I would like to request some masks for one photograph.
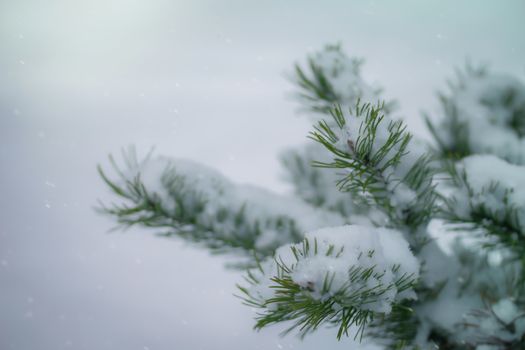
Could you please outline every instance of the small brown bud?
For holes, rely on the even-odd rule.
[[[347,144],[350,150],[355,153],[355,149],[354,144],[352,140],[348,139],[347,142]]]

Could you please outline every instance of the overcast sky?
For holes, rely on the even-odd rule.
[[[100,0],[78,1],[0,0],[0,190],[0,350],[97,349],[153,350],[162,349],[289,349],[350,348],[349,339],[337,343],[332,329],[300,341],[294,337],[278,338],[279,326],[259,333],[252,331],[252,312],[232,296],[241,273],[224,269],[225,257],[209,256],[207,252],[177,241],[154,237],[151,231],[140,229],[108,234],[114,222],[93,212],[98,199],[112,199],[95,171],[97,162],[106,165],[107,155],[133,143],[144,154],[154,145],[157,153],[189,158],[213,166],[237,182],[250,183],[286,193],[277,157],[284,148],[305,142],[309,122],[296,113],[297,105],[289,97],[290,85],[285,76],[294,62],[327,43],[340,42],[349,54],[366,58],[365,77],[384,86],[388,97],[397,98],[411,130],[426,139],[420,114],[423,109],[436,116],[435,90],[444,88],[446,79],[469,58],[475,63],[489,63],[493,69],[525,78],[525,1],[516,1],[248,1]]]

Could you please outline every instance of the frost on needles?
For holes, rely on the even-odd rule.
[[[135,225],[151,228],[166,236],[175,236],[219,252],[239,257],[242,263],[236,266],[245,269],[243,282],[239,283],[239,297],[256,311],[255,329],[283,322],[286,330],[304,336],[321,327],[335,327],[334,336],[344,342],[347,335],[360,340],[366,338],[388,349],[525,350],[525,86],[516,78],[469,66],[458,73],[448,92],[439,94],[442,107],[440,118],[425,117],[434,140],[430,145],[413,136],[396,114],[395,101],[384,101],[381,87],[367,82],[362,73],[363,60],[347,56],[339,45],[330,45],[295,65],[292,79],[302,111],[309,116],[313,125],[309,143],[286,151],[281,158],[288,180],[293,186],[294,197],[280,195],[256,187],[233,183],[216,171],[191,161],[150,155],[140,161],[132,149],[124,153],[122,166],[110,157],[114,175],[99,169],[103,179],[119,200],[112,204],[101,204],[100,210],[112,216],[124,227]]]

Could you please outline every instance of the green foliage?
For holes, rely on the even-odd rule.
[[[499,349],[522,350],[525,343],[525,334],[519,337],[507,335],[516,335],[523,327],[525,320],[525,313],[523,309],[525,302],[525,266],[522,261],[518,261],[504,249],[494,250],[479,249],[479,246],[470,247],[460,243],[454,246],[454,252],[458,259],[462,268],[459,282],[461,295],[479,293],[483,303],[482,308],[472,310],[467,314],[462,322],[458,323],[459,328],[470,331],[476,341],[472,341],[472,348],[477,344],[493,344]],[[503,316],[499,313],[497,304],[502,301],[517,306],[514,316],[507,306]],[[495,253],[501,259],[496,263],[490,261],[490,255]],[[485,326],[492,323],[494,329],[490,332]]]
[[[338,258],[342,251],[333,246],[320,252],[316,241],[302,240],[302,245],[291,247],[295,263],[286,263],[274,253],[280,244],[301,241],[303,233],[296,222],[285,214],[255,219],[246,212],[248,203],[224,204],[193,186],[191,179],[179,173],[176,164],[170,164],[163,172],[161,178],[162,196],[147,189],[138,171],[132,176],[127,175],[109,158],[118,177],[114,181],[99,167],[100,176],[122,203],[99,207],[100,212],[113,216],[122,228],[137,225],[163,230],[165,236],[177,236],[205,246],[216,252],[236,251],[254,257],[250,266],[259,268],[246,273],[247,286],[238,286],[244,303],[258,310],[255,329],[286,321],[293,325],[284,332],[298,331],[302,337],[324,325],[336,326],[338,339],[353,334],[356,339],[367,335],[391,349],[418,349],[417,341],[433,345],[437,349],[473,349],[480,345],[492,345],[499,349],[524,349],[525,338],[507,338],[483,334],[487,320],[495,320],[503,332],[517,334],[518,323],[525,315],[520,314],[511,323],[498,318],[493,308],[501,298],[510,298],[523,312],[525,303],[525,227],[518,214],[523,208],[511,203],[508,190],[495,182],[479,191],[470,186],[465,173],[457,170],[456,161],[474,153],[472,122],[462,114],[465,108],[457,95],[464,90],[469,79],[483,77],[487,71],[469,66],[458,74],[457,81],[450,82],[450,94],[439,94],[443,117],[437,124],[424,117],[436,144],[435,154],[415,151],[414,141],[403,123],[388,118],[392,103],[360,103],[359,98],[375,99],[380,92],[364,85],[360,77],[361,60],[348,58],[338,45],[332,45],[319,54],[310,56],[305,66],[295,65],[295,81],[302,102],[307,109],[332,119],[318,121],[309,135],[326,153],[318,158],[304,152],[290,152],[283,162],[295,183],[296,193],[302,200],[316,207],[330,210],[350,218],[363,208],[380,209],[389,219],[388,225],[402,231],[423,265],[427,263],[421,248],[429,241],[427,226],[431,218],[441,218],[465,234],[483,234],[482,252],[503,252],[505,266],[495,268],[481,252],[453,251],[459,272],[451,271],[449,278],[427,286],[424,280],[417,282],[413,275],[404,275],[389,284],[377,283],[385,272],[376,267],[348,266],[348,280],[342,287],[334,288],[334,275],[326,273],[322,286],[300,285],[291,277],[298,262],[318,254]],[[450,331],[428,321],[433,315],[418,315],[424,304],[440,298],[444,289],[457,284],[457,297],[468,294],[483,301],[483,306],[457,322],[457,329],[472,331],[474,335],[469,341],[457,340]],[[511,111],[507,126],[521,138],[525,136],[525,104],[520,104],[519,92],[512,86],[475,102],[497,112],[499,108]],[[416,290],[418,299],[393,302],[390,314],[376,312],[367,307],[393,288],[400,292],[409,289]],[[435,178],[438,171],[450,177],[454,195],[437,193]],[[258,240],[267,229],[277,232],[284,240],[265,247],[257,246]],[[269,265],[260,263],[259,258],[273,258],[275,270],[269,282],[263,278]],[[490,195],[500,198],[503,205],[496,210],[478,197]],[[341,78],[354,78],[351,91],[342,91]],[[328,190],[335,172],[338,176],[333,185],[341,192],[334,196]],[[259,290],[266,282],[271,293],[263,297]],[[132,169],[137,162],[125,156],[127,167]],[[432,162],[436,154],[443,162],[439,164]]]
[[[417,333],[418,328],[420,323],[413,309],[414,301],[410,300],[405,300],[400,303],[394,304],[391,313],[387,315],[381,315],[375,319],[370,328],[366,333],[366,335],[374,339],[380,344],[384,345],[387,349],[398,350],[405,349],[410,346]]]
[[[453,160],[457,160],[472,154],[483,153],[495,153],[490,147],[482,151],[472,146],[472,141],[479,141],[473,133],[473,127],[483,119],[487,117],[490,125],[496,128],[503,128],[511,130],[521,139],[525,137],[525,92],[519,82],[513,80],[507,77],[504,85],[482,86],[486,90],[480,90],[480,82],[486,84],[493,79],[502,79],[499,75],[491,76],[485,66],[475,67],[468,63],[462,70],[456,70],[456,79],[448,81],[449,93],[439,92],[438,96],[441,107],[442,117],[435,123],[425,114],[426,124],[433,137],[437,147],[435,151],[440,158]],[[515,155],[501,153],[497,155],[511,162],[515,162]]]
[[[417,281],[414,275],[405,273],[391,283],[382,283],[382,277],[386,273],[375,266],[365,267],[359,265],[349,266],[347,272],[348,278],[344,284],[336,289],[332,286],[335,275],[327,271],[324,277],[322,286],[315,286],[312,282],[304,286],[295,283],[291,276],[298,262],[314,255],[320,254],[337,258],[342,254],[344,248],[336,249],[332,244],[326,250],[319,250],[316,239],[312,242],[304,238],[302,245],[290,247],[296,262],[288,265],[278,256],[274,258],[277,269],[268,288],[272,290],[272,297],[265,299],[251,289],[263,283],[256,274],[249,272],[245,280],[251,285],[248,287],[238,286],[243,295],[241,297],[247,305],[261,309],[256,318],[255,329],[260,329],[272,324],[288,321],[293,321],[293,325],[284,332],[285,334],[298,329],[302,337],[314,331],[323,324],[328,324],[338,327],[337,338],[340,339],[343,335],[349,336],[350,327],[355,327],[356,331],[354,337],[361,339],[365,331],[365,327],[376,319],[384,320],[385,313],[372,311],[367,306],[378,301],[389,290],[394,289],[399,293],[412,288],[416,285]],[[260,274],[264,276],[269,272],[260,263],[258,267]],[[392,267],[392,273],[397,273],[400,267],[396,265]],[[395,310],[401,310],[401,304],[393,303]],[[370,258],[376,253],[371,251],[365,254]],[[357,262],[366,255],[360,254]]]
[[[294,75],[293,81],[296,85],[298,89],[298,95],[304,106],[315,112],[328,113],[334,104],[353,105],[359,99],[378,99],[382,89],[369,86],[361,79],[361,67],[364,61],[361,59],[348,57],[343,51],[338,43],[334,45],[328,45],[322,50],[308,57],[306,65],[295,64]],[[390,101],[384,104],[384,111],[392,111],[395,107],[395,101]],[[344,87],[340,86],[341,82],[347,83]]]
[[[355,109],[345,113],[338,105],[329,110],[336,126],[331,126],[327,121],[320,121],[309,136],[325,147],[333,156],[332,162],[313,162],[316,167],[341,169],[346,171],[337,184],[340,190],[370,200],[387,214],[395,225],[414,229],[428,222],[433,212],[436,196],[432,182],[434,171],[430,166],[430,159],[427,154],[421,156],[411,163],[405,161],[410,151],[408,146],[412,138],[401,121],[386,121],[381,105],[361,104],[357,102]],[[399,205],[396,201],[396,189],[402,189],[402,185],[415,193],[414,199],[399,212]],[[347,123],[350,118],[356,119],[360,126],[347,130]]]
[[[116,164],[111,156],[110,161],[118,176],[118,180],[111,180],[99,165],[98,171],[104,181],[117,197],[123,200],[121,204],[112,204],[108,206],[100,203],[99,212],[115,217],[119,225],[124,228],[137,225],[145,227],[162,229],[161,236],[177,236],[189,241],[204,245],[216,253],[225,253],[233,250],[244,255],[252,256],[254,250],[261,255],[271,255],[277,246],[256,247],[257,240],[265,229],[274,230],[292,240],[298,241],[302,236],[294,220],[284,214],[269,218],[262,218],[254,220],[247,216],[245,211],[246,203],[238,203],[234,205],[222,204],[213,211],[206,210],[210,205],[208,195],[193,187],[186,177],[178,173],[175,165],[168,165],[162,173],[161,180],[162,187],[168,198],[163,199],[156,193],[149,193],[142,181],[139,174],[131,177],[124,174]],[[128,166],[138,162],[127,159],[134,154],[124,154]]]
[[[313,162],[321,157],[326,157],[326,152],[317,145],[312,144],[302,149],[291,149],[282,155],[281,161],[287,172],[287,180],[294,186],[296,196],[313,206],[318,207],[341,214],[344,217],[348,218],[356,214],[362,214],[367,208],[359,206],[349,194],[338,191],[336,186],[337,174],[335,169],[332,171],[311,166]]]
[[[457,100],[455,98],[455,93],[465,88],[467,80],[485,75],[486,71],[484,67],[474,67],[468,62],[463,70],[456,70],[456,75],[454,80],[447,80],[449,89],[452,93],[448,94],[441,92],[437,94],[440,103],[443,116],[438,125],[435,124],[428,115],[424,115],[424,119],[428,128],[432,135],[437,146],[436,153],[439,157],[445,159],[458,160],[474,153],[471,148],[469,140],[470,134],[469,124],[459,115],[460,111]]]
[[[492,183],[488,186],[481,189],[475,189],[469,183],[466,172],[458,169],[454,166],[448,166],[448,171],[451,176],[452,187],[457,195],[442,197],[443,206],[440,211],[440,217],[446,220],[455,229],[484,235],[493,239],[485,240],[483,244],[484,248],[497,249],[503,248],[512,250],[518,259],[525,257],[525,226],[520,220],[520,214],[524,207],[518,207],[508,199],[512,189],[504,188],[500,183]],[[495,209],[478,198],[497,198],[501,195],[501,208]],[[462,203],[466,198],[468,210],[461,210]]]
[[[334,88],[327,73],[314,57],[308,57],[307,68],[303,68],[298,64],[295,65],[295,81],[299,89],[299,93],[300,97],[312,105],[312,110],[323,113],[327,112],[331,105],[341,102],[341,98],[337,93]],[[341,53],[340,46],[338,45],[326,46],[326,50]],[[353,60],[352,62],[357,73],[360,64],[358,60]]]
[[[440,158],[456,160],[463,158],[473,153],[469,143],[469,132],[467,123],[459,120],[457,106],[444,95],[440,94],[439,97],[445,116],[446,114],[447,122],[442,125],[436,126],[426,114],[424,117],[425,122],[437,145],[436,153]],[[443,140],[443,132],[447,135],[448,141]]]
[[[316,64],[314,60],[311,57],[308,61],[308,68],[311,75],[310,77],[298,64],[295,67],[295,71],[297,79],[297,83],[301,90],[300,96],[306,100],[314,103],[312,110],[319,112],[326,112],[330,105],[339,101],[339,99],[334,90],[329,80],[325,75],[321,67]]]
[[[304,182],[306,186],[302,186],[296,183],[297,195],[307,202],[317,207],[325,206],[327,202],[325,187],[323,181],[323,175],[320,170],[311,166],[311,159],[298,151],[288,151],[281,158],[283,164],[291,178],[291,180],[295,182],[297,181]],[[302,187],[307,187],[310,191],[300,191]]]

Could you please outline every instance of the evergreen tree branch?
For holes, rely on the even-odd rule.
[[[290,149],[281,155],[281,162],[286,170],[287,180],[295,188],[295,194],[306,202],[314,206],[339,213],[343,216],[350,219],[354,216],[366,213],[366,207],[360,204],[348,193],[344,193],[338,190],[336,184],[339,177],[335,169],[331,171],[312,166],[313,161],[325,158],[330,155],[317,145],[310,144],[302,149]]]
[[[304,239],[301,243],[281,248],[272,260],[259,264],[257,270],[249,272],[246,278],[249,286],[238,286],[245,304],[260,309],[257,317],[255,328],[260,329],[272,324],[291,321],[292,325],[284,333],[298,330],[303,337],[325,324],[337,327],[337,338],[350,335],[351,328],[355,330],[354,339],[362,339],[367,326],[373,324],[377,318],[376,327],[388,316],[399,319],[399,315],[393,316],[403,309],[405,313],[413,313],[410,309],[401,306],[400,300],[410,297],[410,293],[417,283],[418,274],[412,271],[414,267],[383,261],[380,253],[374,249],[362,252],[346,261],[348,254],[357,254],[352,244],[359,246],[359,242],[349,240],[349,245],[331,244],[312,236]],[[338,267],[329,268],[320,262],[331,263]],[[387,235],[395,235],[395,232],[383,232]],[[345,261],[354,262],[350,265],[345,265]],[[302,270],[309,271],[305,276]],[[357,231],[365,229],[357,227]],[[367,234],[368,229],[362,234]]]
[[[340,45],[327,45],[324,49],[314,53],[307,58],[306,65],[296,64],[294,68],[293,81],[298,89],[297,96],[307,110],[327,114],[335,103],[345,106],[354,106],[359,99],[373,101],[379,100],[382,89],[367,84],[361,77],[361,67],[363,60],[358,58],[348,57],[342,50]],[[396,108],[395,100],[384,103],[384,111],[390,111]]]
[[[311,133],[309,137],[323,146],[334,156],[331,162],[314,162],[316,167],[340,169],[345,172],[338,182],[338,188],[344,192],[350,192],[355,196],[368,199],[387,213],[393,224],[399,227],[408,227],[415,232],[419,226],[427,224],[433,214],[436,195],[432,181],[434,172],[430,165],[430,157],[424,154],[417,156],[413,148],[409,148],[411,136],[401,122],[388,121],[382,111],[382,105],[358,104],[346,114],[340,106],[332,107],[331,112],[335,126],[331,126],[327,121],[320,121]]]
[[[427,126],[437,144],[436,154],[443,159],[456,160],[475,154],[493,154],[514,164],[525,164],[525,85],[514,77],[491,73],[485,67],[477,68],[468,65],[462,70],[457,70],[456,79],[448,82],[449,92],[438,94],[443,117],[435,122],[425,115]]]
[[[199,165],[192,163],[190,167],[182,161],[173,161],[161,158],[154,160],[148,158],[139,164],[132,152],[124,156],[127,168],[123,172],[110,157],[111,163],[118,176],[117,180],[111,180],[99,165],[98,169],[101,178],[122,203],[108,205],[100,204],[99,211],[116,218],[119,225],[125,228],[136,225],[164,230],[163,236],[177,236],[204,245],[215,252],[223,253],[234,250],[250,255],[255,251],[262,256],[271,255],[276,248],[284,243],[302,240],[303,230],[322,226],[328,222],[342,222],[341,218],[336,215],[313,209],[301,202],[250,187],[239,187],[229,182],[219,174]],[[280,208],[287,206],[288,212],[280,214]],[[146,182],[144,176],[149,177]]]
[[[487,179],[485,186],[475,186],[470,182],[468,170],[457,166],[448,167],[455,195],[443,197],[444,205],[441,210],[441,217],[454,226],[456,230],[463,230],[481,233],[495,239],[485,240],[483,244],[485,248],[497,249],[504,248],[512,250],[519,259],[525,255],[525,223],[523,219],[525,211],[525,203],[520,205],[511,199],[515,189],[495,180]],[[492,158],[487,158],[486,162],[490,165]],[[525,176],[525,168],[522,171]]]

